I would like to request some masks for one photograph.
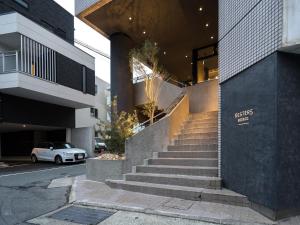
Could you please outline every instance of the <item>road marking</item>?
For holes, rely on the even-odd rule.
[[[80,165],[66,166],[62,167],[58,167],[47,169],[45,169],[33,171],[24,172],[12,174],[1,175],[0,178],[4,177],[13,176],[26,174],[40,172],[49,171],[61,169],[68,168],[76,167],[84,165],[85,164],[78,164]]]

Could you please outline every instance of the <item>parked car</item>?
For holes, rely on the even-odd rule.
[[[95,152],[100,152],[105,151],[107,150],[107,146],[106,145],[102,139],[98,137],[95,137]]]
[[[65,163],[77,162],[81,162],[85,160],[88,156],[85,150],[77,148],[73,145],[69,143],[61,142],[45,142],[38,144],[37,147],[33,148],[31,155],[31,159],[33,163],[35,163],[39,161],[50,161],[54,162],[59,165]]]

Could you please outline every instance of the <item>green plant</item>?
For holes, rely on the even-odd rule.
[[[159,65],[159,49],[156,44],[148,40],[146,40],[141,48],[136,48],[131,50],[129,56],[130,60],[129,64],[132,71],[134,71],[138,74],[144,78],[144,89],[147,100],[146,104],[144,106],[142,113],[147,116],[150,120],[150,124],[153,124],[155,111],[157,109],[159,93],[163,82],[164,77],[166,77],[167,73],[161,65]],[[146,65],[151,69],[151,73],[147,70]]]
[[[106,122],[101,122],[100,120],[99,127],[99,131],[104,140],[105,143],[109,151],[116,153],[121,154],[125,152],[125,142],[127,138],[131,137],[134,133],[134,127],[138,124],[138,120],[136,112],[132,113],[129,113],[122,111],[119,114],[117,111],[117,100],[115,96],[112,102],[111,112],[111,116],[112,120],[110,123]]]

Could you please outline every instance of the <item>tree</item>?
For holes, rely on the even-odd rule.
[[[163,81],[167,74],[167,73],[161,65],[159,65],[158,54],[159,56],[159,49],[155,44],[148,40],[146,40],[141,48],[136,48],[131,50],[129,55],[130,61],[130,67],[132,71],[134,71],[144,78],[145,89],[145,95],[147,99],[147,103],[144,105],[143,114],[147,116],[150,121],[151,125],[154,121],[155,112],[157,107],[159,94]],[[150,74],[145,65],[146,65],[150,68],[152,72]]]
[[[121,154],[125,152],[125,142],[127,138],[131,137],[134,133],[134,129],[137,124],[138,124],[138,120],[136,112],[132,113],[127,113],[123,111],[119,113],[117,111],[117,100],[115,96],[114,98],[111,104],[112,104],[111,110],[111,118],[112,118],[111,122],[104,122],[100,121],[99,126],[99,131],[104,140],[105,143],[109,151],[116,153]]]

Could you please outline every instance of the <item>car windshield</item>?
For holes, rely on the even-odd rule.
[[[75,146],[69,143],[60,142],[56,142],[55,144],[54,142],[54,149],[68,149],[76,147]]]
[[[102,143],[104,141],[100,138],[95,138],[95,142],[98,143]]]

